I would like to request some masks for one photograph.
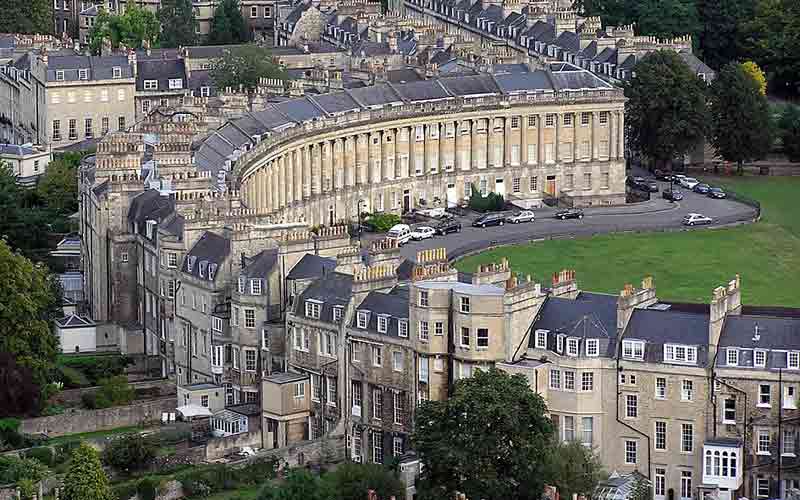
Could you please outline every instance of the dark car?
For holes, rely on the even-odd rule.
[[[489,226],[504,225],[505,221],[506,215],[499,213],[489,213],[481,216],[471,224],[475,227],[480,227],[484,228]]]
[[[626,181],[629,186],[634,187],[638,187],[644,182],[644,178],[640,177],[628,177]]]
[[[641,190],[647,191],[652,193],[654,192],[658,192],[659,188],[658,183],[654,180],[648,179],[644,179],[639,185]]]
[[[672,181],[673,179],[673,175],[669,173],[663,171],[659,169],[654,170],[654,175],[657,180],[666,181]]]
[[[451,218],[445,220],[434,227],[437,234],[442,235],[454,232],[460,232],[462,228],[462,224],[455,219]]]
[[[707,194],[711,188],[708,184],[702,183],[700,183],[695,186],[694,185],[693,191],[700,194]]]
[[[727,197],[726,193],[721,188],[717,187],[712,187],[707,191],[707,196],[717,199],[723,199]]]
[[[567,209],[561,210],[555,213],[554,217],[561,220],[572,219],[582,219],[584,215],[583,209],[575,208],[571,208]]]
[[[678,201],[683,199],[683,195],[681,191],[677,189],[667,189],[662,192],[662,198],[672,201]]]

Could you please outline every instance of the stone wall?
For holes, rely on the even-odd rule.
[[[16,485],[2,485],[0,488],[0,500],[17,500],[19,497],[18,491]]]
[[[252,430],[252,431],[231,436],[210,439],[206,445],[206,460],[212,460],[221,458],[230,453],[234,452],[243,447],[248,446],[255,449],[262,447],[261,429]]]
[[[343,461],[345,457],[345,436],[341,433],[340,435],[328,436],[324,439],[300,442],[286,447],[267,451],[259,454],[257,458],[272,457],[279,458],[285,466],[290,467],[304,466],[313,463],[337,463]]]
[[[22,421],[20,432],[28,434],[44,434],[53,437],[77,433],[92,432],[120,427],[138,425],[148,422],[159,421],[162,412],[174,412],[176,407],[176,397],[168,396],[159,399],[122,406],[99,410],[75,410],[59,415],[27,419]]]
[[[174,382],[166,379],[158,379],[149,381],[135,382],[130,384],[137,393],[138,398],[140,393],[148,394],[144,397],[162,397],[172,395],[174,396],[176,392],[176,386]],[[50,399],[50,403],[65,406],[77,406],[81,404],[81,399],[84,394],[94,394],[101,388],[98,386],[64,390],[55,395]]]

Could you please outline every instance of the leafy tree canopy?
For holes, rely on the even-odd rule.
[[[140,469],[148,467],[150,462],[156,455],[157,447],[155,443],[150,439],[138,433],[131,433],[113,440],[103,451],[102,458],[104,463],[121,471],[127,471]]]
[[[241,46],[233,49],[223,57],[214,61],[212,66],[211,75],[217,87],[222,88],[230,87],[237,88],[241,85],[246,89],[253,89],[257,87],[260,78],[266,78],[287,79],[286,74],[274,60],[267,49],[254,45]]]
[[[53,2],[46,0],[26,0],[24,1],[17,1],[3,2],[2,16],[0,14],[0,33],[48,34],[52,33],[53,23]]]
[[[569,499],[573,498],[573,494],[583,495],[587,498],[591,497],[600,480],[604,478],[605,474],[599,459],[592,449],[577,441],[563,442],[555,444],[549,456],[548,465],[548,475],[551,479],[552,485],[556,486],[561,498]]]
[[[404,496],[405,486],[393,471],[381,464],[363,464],[347,463],[339,466],[333,471],[323,476],[323,491],[329,492],[329,500],[366,500],[366,491],[374,490],[379,499],[400,498]]]
[[[106,474],[102,467],[98,452],[93,448],[84,442],[73,451],[69,468],[64,479],[64,485],[61,498],[65,500],[115,500]]]
[[[63,215],[69,215],[78,210],[78,181],[77,166],[68,160],[62,159],[57,159],[50,162],[45,173],[39,181],[37,188],[37,194],[49,209]]]
[[[753,15],[753,0],[696,0],[701,25],[697,35],[703,61],[716,71],[729,62],[739,59],[743,53],[742,43],[743,29],[743,24],[751,19]]]
[[[729,63],[719,73],[711,88],[711,105],[712,127],[710,142],[718,154],[728,161],[736,162],[741,170],[743,162],[761,158],[769,152],[772,142],[770,111],[766,97],[762,92],[761,84],[745,69],[744,65],[736,63]]]
[[[749,76],[757,83],[759,90],[762,95],[766,95],[767,87],[767,83],[766,76],[759,66],[755,62],[751,61],[747,61],[741,64],[743,71]]]
[[[699,28],[699,22],[698,15],[694,0],[575,0],[574,6],[585,15],[599,16],[605,26],[636,25],[637,34],[656,36],[663,38],[668,38],[693,33]]]
[[[318,477],[303,469],[294,469],[288,473],[286,480],[282,483],[268,482],[259,493],[258,500],[331,500],[330,492],[327,491],[326,486]]]
[[[457,381],[452,396],[444,401],[430,401],[422,404],[418,410],[413,437],[414,446],[425,466],[419,485],[425,498],[450,498],[454,492],[463,492],[468,498],[496,500],[513,498],[523,500],[539,500],[545,484],[548,480],[546,462],[553,435],[552,423],[546,416],[546,407],[542,398],[530,389],[525,378],[519,375],[509,375],[493,368],[488,371],[477,370],[474,377]]]
[[[0,417],[23,416],[35,413],[40,408],[40,388],[33,380],[33,373],[29,367],[20,365],[14,356],[6,352],[0,352]]]
[[[99,13],[92,29],[89,34],[89,43],[92,53],[100,53],[104,39],[108,39],[111,43],[112,48],[117,48],[123,45],[128,48],[142,48],[146,42],[152,47],[157,46],[160,29],[159,22],[155,14],[145,8],[129,4],[122,15],[113,15],[103,10]]]
[[[675,156],[685,154],[703,140],[709,130],[706,100],[707,85],[696,76],[674,51],[660,50],[646,55],[635,67],[635,76],[625,84],[625,95],[629,99],[626,105],[626,131],[632,148],[655,160],[658,167],[667,163]]]
[[[197,41],[196,29],[198,24],[194,14],[191,0],[163,0],[158,14],[158,18],[162,26],[167,28],[162,30],[160,37],[160,43],[162,47],[174,48],[181,46],[188,46],[195,45]]]
[[[792,92],[800,92],[800,3],[795,0],[757,0],[752,18],[743,27],[742,43],[747,54],[760,65],[774,82],[777,89],[786,89]]]
[[[215,9],[207,39],[208,45],[225,45],[242,43],[246,42],[251,38],[246,24],[241,12],[240,5],[238,0],[221,0]]]
[[[800,161],[800,108],[793,105],[787,105],[780,117],[779,122],[780,137],[783,144],[783,148],[784,152],[791,161],[796,162]]]
[[[12,354],[18,364],[31,370],[33,382],[41,387],[47,384],[53,375],[58,348],[58,339],[51,330],[52,321],[60,315],[60,287],[55,277],[49,274],[44,266],[36,265],[24,256],[14,253],[5,241],[0,241],[0,273],[4,277],[0,284],[0,294],[3,298],[3,307],[0,307],[0,351]]]

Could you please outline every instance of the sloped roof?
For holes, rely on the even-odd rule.
[[[208,265],[214,264],[220,266],[230,253],[231,247],[231,243],[230,239],[212,232],[206,230],[185,256],[182,271],[196,277],[200,278],[200,265],[204,262]],[[208,275],[206,274],[201,279],[208,279]],[[188,264],[193,263],[190,270]],[[215,280],[217,275],[215,272],[214,278]]]
[[[335,268],[336,264],[335,260],[330,258],[321,257],[317,255],[306,253],[295,265],[285,277],[290,280],[307,279],[321,277],[325,271],[331,271]]]

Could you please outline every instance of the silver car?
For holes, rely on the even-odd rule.
[[[711,224],[713,221],[713,219],[698,213],[688,213],[683,219],[683,224],[689,226],[699,225],[704,224]]]
[[[525,210],[527,211],[522,211],[514,214],[506,218],[507,222],[517,224],[527,222],[532,222],[535,220],[534,211]]]

